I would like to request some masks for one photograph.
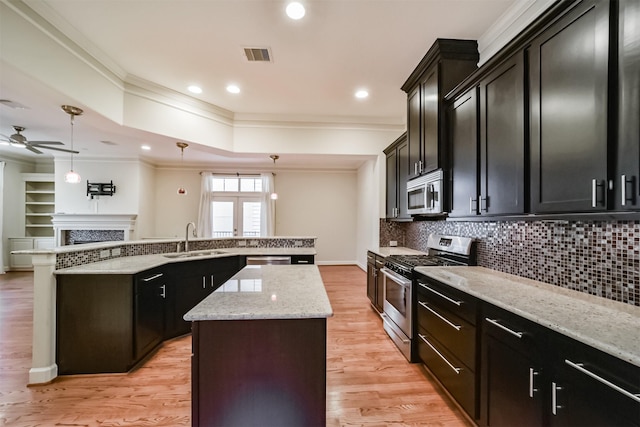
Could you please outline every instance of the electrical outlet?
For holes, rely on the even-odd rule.
[[[250,246],[258,246],[258,241],[256,240],[250,240],[249,243]]]
[[[303,244],[304,243],[300,240],[295,240],[294,242],[294,246],[299,247],[301,247]]]
[[[114,256],[120,256],[121,254],[121,248],[115,248],[111,250],[111,255]]]
[[[100,258],[106,258],[110,256],[110,251],[107,249],[100,251]]]
[[[247,245],[246,240],[240,240],[237,242],[237,246],[240,247],[245,247]]]
[[[397,247],[397,241],[393,240],[389,242],[389,246],[392,247]]]

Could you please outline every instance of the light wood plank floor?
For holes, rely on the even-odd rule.
[[[26,387],[31,359],[33,273],[8,273],[0,276],[0,425],[20,427],[27,426],[190,426],[190,370],[191,336],[186,336],[166,342],[144,366],[128,374],[115,374],[59,377],[52,384]],[[366,274],[356,266],[321,266],[320,270],[335,314],[328,322],[327,377],[327,426],[466,426],[470,424],[431,381],[419,365],[407,363],[383,331],[380,318],[373,312],[366,297]]]

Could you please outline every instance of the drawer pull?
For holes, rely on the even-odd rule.
[[[534,384],[534,379],[538,374],[539,373],[534,370],[534,368],[529,368],[529,397],[532,398],[534,397],[534,393],[538,391]]]
[[[307,260],[298,260],[297,263],[300,264],[307,264],[310,262]]]
[[[458,331],[460,331],[462,327],[462,326],[454,324],[446,318],[434,310],[425,303],[419,300],[419,304],[436,316],[450,326]]]
[[[419,334],[419,336],[437,355],[453,370],[456,374],[460,374],[461,368],[456,367],[447,360],[426,338],[425,335]]]
[[[554,416],[557,415],[557,411],[563,407],[559,405],[557,403],[557,391],[564,389],[556,384],[558,383],[552,382],[551,395],[551,399],[552,413]]]
[[[156,279],[163,276],[163,273],[159,273],[152,276],[145,278],[141,279],[145,282],[148,282]]]
[[[425,284],[420,282],[418,282],[420,286],[433,293],[450,302],[458,306],[462,305],[463,301],[458,301],[451,298],[431,288]]]
[[[520,332],[514,331],[511,329],[502,325],[496,320],[488,318],[485,318],[486,321],[509,333],[510,334],[515,336],[518,338],[522,338],[524,333]]]
[[[571,367],[586,375],[607,386],[629,398],[636,402],[640,403],[640,394],[634,394],[615,384],[584,368],[582,363],[575,363],[569,360],[565,359],[565,363]]]

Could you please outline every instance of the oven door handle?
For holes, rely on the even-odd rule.
[[[387,277],[397,283],[403,286],[403,287],[407,287],[411,285],[412,281],[408,279],[403,277],[389,269],[383,267],[380,271]]]

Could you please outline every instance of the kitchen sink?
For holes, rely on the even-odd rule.
[[[163,254],[164,257],[173,259],[178,258],[185,258],[203,256],[209,256],[214,255],[225,254],[226,252],[218,250],[200,250],[196,251],[183,252]]]

